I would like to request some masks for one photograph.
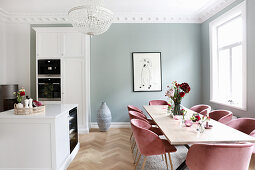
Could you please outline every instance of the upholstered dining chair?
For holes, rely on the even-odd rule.
[[[214,110],[210,112],[209,115],[210,118],[219,122],[225,124],[232,120],[233,113],[231,111],[223,110]]]
[[[137,146],[140,152],[138,159],[135,166],[135,169],[142,155],[144,156],[144,160],[142,166],[142,170],[143,170],[146,162],[147,156],[158,155],[164,155],[167,168],[168,169],[167,157],[166,154],[168,154],[171,167],[172,170],[173,170],[173,167],[170,152],[176,152],[176,148],[172,145],[166,140],[164,139],[160,139],[159,136],[152,131],[147,128],[151,125],[146,122],[146,121],[138,119],[132,119],[131,122],[131,127],[133,131]]]
[[[133,111],[129,111],[130,122],[133,119],[138,119],[146,121],[148,124],[147,128],[146,126],[147,129],[152,131],[158,135],[163,135],[162,131],[159,128],[155,127],[152,126],[147,119],[143,118],[139,112]],[[135,139],[132,144],[132,141],[131,144],[131,152],[134,153],[134,149],[135,151],[135,155],[134,160],[136,159],[138,151],[137,147],[136,150],[135,149],[136,145]],[[133,131],[130,138],[130,142],[133,134]]]
[[[186,159],[186,163],[187,167],[191,170],[248,170],[252,152],[252,144],[250,143],[245,143],[241,144],[195,144],[191,146],[188,152]]]
[[[163,135],[162,131],[158,128],[156,127],[152,127],[152,126],[148,120],[141,116],[142,115],[138,113],[140,112],[133,111],[129,111],[129,114],[130,120],[134,119],[138,119],[146,121],[150,126],[149,130],[150,130],[159,135]]]
[[[198,105],[196,105],[190,108],[190,110],[191,110],[198,113],[206,116],[208,113],[209,115],[209,113],[211,110],[211,106],[202,104]]]
[[[132,105],[128,105],[128,107],[127,105],[128,111],[135,111],[139,112],[143,114],[143,111],[137,107]]]
[[[168,105],[168,102],[164,100],[151,100],[150,102],[149,100],[149,105]]]
[[[140,113],[142,117],[143,117],[148,120],[150,124],[155,125],[157,124],[152,120],[147,118],[145,114],[144,114],[142,110],[137,107],[132,105],[128,105],[127,108],[128,106],[128,111],[135,111]]]
[[[242,132],[251,136],[255,137],[255,119],[251,118],[241,118],[233,120],[232,120],[226,124],[226,125],[238,130]],[[255,145],[254,143],[253,154],[255,154]]]

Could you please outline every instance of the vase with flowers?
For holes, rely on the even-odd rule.
[[[18,105],[17,103],[16,106],[18,108],[23,108],[22,100],[25,95],[26,95],[25,90],[26,89],[22,88],[17,92],[12,93],[16,96],[17,100]]]
[[[172,101],[173,101],[174,105],[172,108],[173,115],[181,115],[181,102],[185,95],[189,93],[191,89],[188,83],[184,83],[178,84],[175,80],[170,88],[170,86],[167,86],[166,96]]]
[[[210,117],[208,116],[204,116],[203,114],[202,118],[199,114],[196,113],[195,115],[194,113],[190,119],[194,122],[197,122],[197,129],[196,129],[198,132],[203,133],[204,131],[205,127],[204,123],[209,121],[210,119]]]

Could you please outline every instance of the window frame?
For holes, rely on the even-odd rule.
[[[230,107],[241,110],[247,111],[247,44],[246,23],[247,25],[246,18],[246,1],[243,1],[243,2],[217,18],[211,22],[210,22],[209,26],[210,54],[210,102]],[[214,72],[216,66],[218,68],[218,64],[215,65],[215,59],[217,62],[219,56],[218,52],[220,48],[218,50],[217,37],[218,39],[217,32],[218,28],[222,25],[227,23],[241,15],[243,23],[243,31],[242,50],[242,102],[241,107],[236,105],[229,102],[223,102],[219,100],[215,99],[214,94],[215,85],[213,85],[218,83],[218,80],[215,82],[212,80],[216,78],[219,79],[218,73],[218,69],[217,68]]]

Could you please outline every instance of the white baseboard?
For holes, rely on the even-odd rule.
[[[112,122],[110,128],[130,128],[131,126],[130,127],[130,122]],[[91,122],[90,124],[90,128],[99,128],[97,122]]]
[[[87,128],[79,128],[78,130],[79,134],[88,134],[89,133],[89,129]]]

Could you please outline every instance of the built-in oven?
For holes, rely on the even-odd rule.
[[[41,101],[61,101],[61,79],[59,78],[38,78],[38,100]]]
[[[61,70],[60,63],[60,59],[42,59],[38,60],[38,76],[41,77],[58,77],[58,76],[60,77]]]

